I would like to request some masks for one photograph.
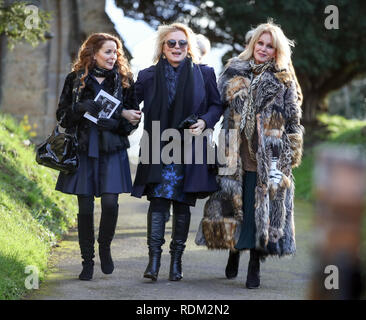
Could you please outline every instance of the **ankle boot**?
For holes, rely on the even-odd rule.
[[[182,257],[184,250],[186,246],[185,244],[188,236],[190,221],[190,211],[183,213],[173,213],[173,225],[172,240],[170,244],[171,263],[170,264],[169,281],[179,281],[183,278],[182,265]]]
[[[114,269],[114,264],[111,255],[111,243],[114,237],[117,222],[118,218],[118,204],[112,212],[104,212],[102,211],[100,223],[98,240],[99,246],[99,254],[101,265],[102,272],[105,274],[111,274]]]
[[[240,252],[237,250],[230,250],[229,253],[229,257],[227,263],[226,269],[225,270],[225,274],[227,278],[228,279],[232,279],[237,277],[239,265],[240,257]]]
[[[160,263],[162,250],[161,247],[165,242],[164,238],[165,230],[165,218],[166,216],[164,212],[153,212],[149,210],[147,217],[147,242],[149,250],[149,262],[143,276],[152,280],[153,281],[157,280],[160,267]]]
[[[83,261],[82,263],[83,269],[79,276],[79,280],[91,280],[93,276],[93,272],[94,262],[93,260],[94,256],[94,244],[95,240],[94,235],[94,216],[91,214],[79,215],[77,216],[78,220],[78,232],[79,244]]]
[[[248,271],[247,275],[246,286],[248,289],[252,289],[259,288],[260,284],[260,261],[258,251],[254,249],[250,249],[250,258],[248,266]]]

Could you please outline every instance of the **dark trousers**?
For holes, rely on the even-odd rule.
[[[243,219],[240,236],[235,248],[239,250],[255,248],[255,235],[256,231],[255,218],[255,189],[257,182],[257,172],[253,172],[245,171],[243,185]]]

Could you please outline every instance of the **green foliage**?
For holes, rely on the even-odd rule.
[[[353,118],[362,119],[366,119],[366,78],[361,79],[356,79],[351,82],[345,86],[340,90],[331,93],[328,98],[329,102],[329,114],[338,114],[350,119]]]
[[[9,48],[13,48],[16,43],[22,40],[25,40],[33,46],[38,45],[39,41],[45,41],[44,33],[49,29],[49,21],[51,17],[49,13],[39,9],[35,6],[30,6],[29,3],[16,1],[9,5],[5,6],[3,0],[0,0],[0,34],[4,34],[7,38]],[[34,8],[37,11],[33,11]]]
[[[306,148],[305,151],[302,163],[300,167],[294,170],[295,181],[296,185],[296,199],[301,199],[315,201],[315,196],[313,192],[313,173],[315,161],[315,154],[314,150],[316,146],[323,142],[340,145],[340,144],[355,145],[359,146],[366,151],[366,121],[350,120],[340,116],[335,116],[324,114],[322,114],[317,117],[321,124],[325,126],[327,130],[322,130],[321,134],[317,135],[319,139],[316,144],[312,143],[308,143],[314,147]],[[362,266],[361,270],[364,278],[366,279],[366,212],[364,212],[361,226],[360,227],[362,233],[361,236],[360,257]],[[363,288],[362,299],[366,299],[366,288]],[[316,135],[311,135],[315,137]]]
[[[39,166],[35,161],[34,145],[29,144],[29,133],[10,116],[0,114],[0,246],[0,299],[17,299],[26,292],[24,282],[26,275],[23,270],[29,265],[36,266],[40,272],[40,279],[42,280],[47,270],[47,262],[51,248],[62,235],[74,224],[77,211],[76,199],[70,196],[66,196],[54,190],[57,172],[47,168]]]
[[[296,197],[306,200],[314,200],[314,196],[312,192],[313,184],[313,171],[315,160],[315,149],[318,144],[325,142],[335,144],[344,144],[366,146],[366,121],[354,120],[349,120],[339,116],[335,116],[324,114],[318,116],[319,122],[326,127],[326,130],[322,130],[322,134],[315,136],[317,139],[316,143],[309,143],[310,147],[305,150],[301,166],[293,171],[296,183]]]
[[[360,73],[366,72],[366,51],[359,49],[366,46],[366,3],[362,0],[313,0],[291,1],[286,0],[266,1],[254,1],[250,0],[240,1],[215,0],[209,1],[192,0],[183,2],[175,0],[162,1],[158,0],[117,0],[117,4],[124,9],[126,14],[138,19],[143,19],[156,26],[161,23],[165,22],[169,23],[175,20],[189,23],[195,31],[207,35],[213,44],[222,43],[232,45],[232,50],[229,56],[237,55],[243,48],[246,32],[261,23],[265,23],[270,16],[275,22],[280,24],[288,38],[295,40],[296,44],[294,58],[294,64],[298,72],[316,76],[328,71],[340,70],[348,67]],[[329,5],[335,5],[339,11],[339,30],[335,29],[329,30],[325,28],[324,21],[329,14],[325,14],[325,8]],[[206,19],[208,23],[203,22],[202,18]]]
[[[264,1],[245,0],[239,1],[217,0],[204,1],[200,0],[188,0],[183,2],[178,0],[116,0],[117,5],[123,8],[126,15],[138,19],[143,19],[156,28],[159,24],[177,21],[189,24],[195,32],[206,35],[214,47],[217,43],[230,45],[231,49],[223,57],[224,64],[232,57],[237,55],[244,50],[245,34],[251,29],[271,18],[281,27],[288,38],[295,41],[296,45],[293,51],[293,63],[304,95],[303,110],[303,120],[309,122],[314,121],[318,110],[326,110],[327,106],[325,98],[331,92],[340,88],[358,76],[364,76],[366,72],[366,50],[362,50],[366,45],[366,2],[362,0],[303,0],[299,1],[291,0],[268,0]],[[330,5],[336,6],[339,14],[339,29],[327,29],[325,25],[326,18],[332,17],[335,12],[325,13],[325,9]]]

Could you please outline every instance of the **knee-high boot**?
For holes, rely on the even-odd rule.
[[[144,273],[144,277],[147,278],[152,279],[153,282],[157,280],[160,267],[160,263],[162,250],[161,248],[165,241],[164,237],[165,231],[165,224],[166,216],[165,212],[156,212],[149,209],[147,217],[147,242],[149,250],[149,262],[147,267]]]
[[[91,214],[78,214],[77,218],[78,220],[78,233],[79,243],[81,254],[83,260],[82,264],[83,268],[79,276],[79,280],[91,280],[93,276],[93,272],[94,262],[93,260],[94,256],[94,244],[95,240],[94,233],[94,216]]]
[[[259,288],[260,284],[260,263],[259,252],[255,249],[250,249],[250,258],[248,266],[248,271],[247,275],[246,286],[248,289],[252,289]]]
[[[240,258],[240,251],[239,251],[235,249],[233,250],[229,250],[229,256],[227,264],[225,271],[225,274],[228,279],[232,279],[236,277],[238,273],[239,264]]]
[[[182,265],[182,256],[186,245],[185,245],[188,235],[190,223],[191,214],[188,210],[188,212],[180,213],[173,212],[173,225],[172,240],[170,244],[171,263],[170,264],[169,281],[178,281],[183,278]]]
[[[118,218],[118,204],[113,208],[109,208],[109,212],[105,212],[102,210],[100,222],[98,241],[99,245],[99,254],[101,265],[102,272],[105,274],[111,274],[114,269],[114,264],[111,255],[111,243],[114,237],[117,222]]]

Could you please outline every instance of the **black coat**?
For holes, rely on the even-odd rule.
[[[111,152],[127,148],[129,148],[128,134],[138,127],[133,125],[121,116],[122,108],[139,110],[135,94],[134,84],[133,80],[130,80],[131,87],[127,88],[123,88],[123,103],[121,103],[111,117],[120,121],[117,129],[113,131],[98,131],[99,139],[99,148],[100,152]],[[94,124],[89,120],[83,117],[84,112],[80,113],[72,111],[72,93],[74,82],[76,78],[76,72],[72,72],[67,75],[60,98],[58,108],[56,112],[56,116],[58,121],[64,116],[61,125],[69,131],[74,130],[77,126],[77,134],[79,145],[79,151],[87,151],[88,149],[90,127]],[[94,100],[98,92],[95,92],[91,81],[93,81],[88,75],[85,81],[86,85],[81,94],[80,102],[90,99]],[[114,86],[112,78],[105,78],[104,90],[112,95]]]
[[[188,114],[196,114],[206,122],[206,128],[213,129],[215,124],[219,121],[220,117],[223,113],[223,108],[217,87],[215,74],[213,68],[203,65],[194,65],[194,80],[203,76],[203,83],[199,81],[195,82],[203,86],[195,85],[193,96],[193,104],[187,107],[189,110]],[[203,164],[185,164],[184,192],[196,193],[200,197],[204,197],[218,189],[215,173],[207,163],[206,154],[207,142],[204,140],[203,149],[203,156],[204,154]],[[136,84],[136,95],[138,102],[145,101],[143,110],[145,117],[145,128],[147,122],[150,121],[149,116],[149,109],[154,107],[154,103],[149,104],[145,102],[150,101],[153,94],[153,88],[154,74],[156,70],[155,65],[139,72]],[[142,166],[141,162],[138,166],[134,185],[132,195],[138,197],[142,197],[146,182],[146,177],[141,177],[140,181],[136,180],[139,175],[139,171]],[[195,154],[194,142],[192,145],[192,154],[194,160]]]

